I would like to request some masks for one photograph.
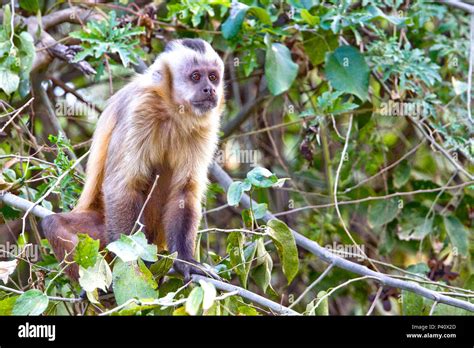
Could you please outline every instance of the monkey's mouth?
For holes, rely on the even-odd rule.
[[[213,98],[209,98],[207,99],[192,101],[191,103],[193,106],[201,111],[206,111],[215,108],[217,105],[217,99]]]

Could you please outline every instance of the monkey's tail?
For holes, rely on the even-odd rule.
[[[100,117],[95,131],[87,164],[86,177],[85,186],[74,211],[83,211],[93,209],[98,209],[102,207],[101,189],[104,177],[106,159],[111,136],[116,124],[115,109],[114,105],[109,105]]]

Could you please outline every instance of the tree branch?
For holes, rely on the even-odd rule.
[[[0,201],[1,201],[10,206],[19,209],[23,211],[27,211],[34,204],[27,200],[12,194],[8,192],[0,192]],[[44,218],[49,215],[54,214],[50,210],[36,204],[31,211],[31,214],[41,218]]]
[[[376,279],[383,285],[406,290],[435,301],[474,312],[474,304],[467,301],[456,299],[451,297],[423,287],[414,281],[413,282],[397,279],[383,273],[373,271],[366,267],[345,259],[334,254],[314,241],[293,230],[291,230],[295,238],[296,244],[302,248],[317,256],[323,261],[338,267],[369,278]],[[250,300],[263,305],[279,313],[286,314],[294,314],[289,309],[280,305],[276,308],[274,302],[248,291],[229,284],[223,283],[209,278],[203,277],[206,281],[211,281],[218,288],[222,290],[231,291],[240,290],[239,295]],[[0,195],[0,200],[9,205],[15,208],[29,212],[39,217],[43,218],[53,213],[47,209],[32,203],[26,200],[9,193],[4,193]],[[210,168],[211,174],[224,188],[226,192],[232,181],[230,177],[218,164],[213,163]],[[246,194],[244,194],[241,201],[242,205],[248,209],[250,206],[250,197]],[[267,212],[263,219],[266,221],[277,218],[272,214]],[[193,276],[193,280],[199,281],[199,276]]]
[[[264,306],[276,313],[284,315],[301,315],[295,311],[263,297],[259,295],[247,290],[237,286],[230,284],[214,279],[198,275],[193,275],[192,278],[193,282],[197,283],[201,280],[212,283],[217,289],[230,292],[236,292],[240,296],[260,305]]]
[[[74,66],[82,72],[86,74],[95,74],[96,72],[89,63],[85,61],[77,62],[73,62],[73,58],[78,51],[78,46],[67,46],[60,43],[53,38],[46,30],[41,28],[40,24],[36,16],[31,16],[27,18],[19,16],[15,16],[15,20],[16,24],[23,23],[27,28],[28,33],[35,39],[35,46],[37,50],[32,69],[32,73],[50,64],[55,57],[65,61]],[[59,23],[57,18],[50,17],[49,24]],[[86,10],[77,9],[78,14]],[[2,12],[0,14],[0,18],[4,16]],[[72,12],[69,12],[70,16],[72,16]]]
[[[315,255],[325,262],[354,273],[372,278],[376,278],[381,284],[409,291],[429,299],[442,303],[468,310],[474,312],[474,304],[469,302],[453,298],[425,288],[414,282],[396,279],[383,273],[370,270],[365,266],[347,260],[332,253],[324,247],[295,231],[291,230],[294,236],[297,245]],[[220,185],[227,191],[232,181],[229,175],[217,164],[213,163],[210,168],[211,174]],[[250,197],[246,194],[243,194],[241,202],[242,206],[249,209],[251,202]],[[264,221],[268,221],[277,218],[268,211],[264,217]],[[253,201],[252,204],[254,205],[257,203]]]
[[[468,4],[458,0],[440,0],[441,3],[466,11],[472,14],[474,14],[474,6]]]
[[[237,115],[233,118],[224,126],[223,130],[223,134],[222,138],[224,139],[228,137],[246,121],[251,114],[255,107],[259,105],[259,104],[268,97],[268,93],[264,93],[252,100],[246,103],[241,109]]]
[[[299,315],[299,313],[295,311],[263,297],[250,291],[244,289],[240,287],[200,275],[192,275],[192,281],[199,284],[199,280],[204,280],[213,284],[217,289],[230,292],[234,291],[240,296],[260,305],[268,308],[276,313],[284,315]],[[2,193],[4,194],[0,194],[0,201],[12,207],[25,211],[30,210],[30,213],[40,218],[44,218],[55,213],[41,206],[35,204],[25,199],[19,197],[7,192]],[[50,298],[53,300],[60,300],[57,298]]]
[[[98,19],[103,18],[90,9],[88,10],[77,7],[70,7],[70,8],[59,10],[51,13],[43,17],[42,20],[43,29],[46,30],[52,27],[66,22],[70,23],[81,24],[81,22],[86,22],[92,19]]]

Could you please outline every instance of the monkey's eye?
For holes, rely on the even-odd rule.
[[[212,73],[209,75],[209,80],[213,82],[216,81],[217,81],[217,78],[216,74]]]
[[[191,75],[191,79],[194,81],[199,81],[201,77],[200,73],[198,72],[193,72]]]

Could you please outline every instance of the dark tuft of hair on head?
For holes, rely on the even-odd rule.
[[[183,40],[182,41],[182,45],[195,51],[199,53],[203,54],[206,52],[206,48],[205,43],[203,40],[199,39],[185,39]]]

